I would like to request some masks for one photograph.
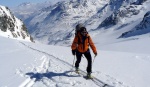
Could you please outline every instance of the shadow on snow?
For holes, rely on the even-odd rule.
[[[46,77],[50,79],[53,77],[57,76],[61,76],[72,77],[79,77],[76,75],[69,75],[67,74],[73,71],[66,71],[62,73],[49,72],[45,73],[36,73],[30,72],[25,74],[29,76],[30,76],[31,79],[35,78],[36,80],[34,81],[38,81],[42,80],[42,78]]]

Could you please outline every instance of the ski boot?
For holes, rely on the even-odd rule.
[[[75,70],[76,73],[79,74],[79,68],[76,67]]]
[[[93,76],[92,78],[91,73],[87,73],[87,74],[86,78],[89,79],[93,79]]]

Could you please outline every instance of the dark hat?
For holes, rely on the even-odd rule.
[[[76,30],[80,30],[81,27],[83,27],[85,26],[81,23],[76,25]]]

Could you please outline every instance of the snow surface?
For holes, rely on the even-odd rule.
[[[68,47],[45,45],[38,43],[34,43],[21,41],[7,38],[3,37],[0,37],[0,43],[1,41],[0,49],[1,47],[0,54],[0,71],[1,69],[0,76],[0,87],[100,87],[91,80],[86,80],[81,76],[80,76],[74,72],[72,72],[72,66],[74,58],[74,57],[71,53],[71,49],[72,48]],[[149,87],[150,77],[150,48],[149,43],[150,45],[150,39],[149,35],[143,35],[145,36],[141,36],[136,39],[134,39],[138,37],[131,38],[129,39],[120,40],[120,42],[111,43],[106,45],[101,45],[95,44],[98,49],[98,55],[95,59],[93,65],[93,71],[92,75],[98,78],[98,79],[115,87]],[[80,66],[80,70],[86,71],[87,60],[83,57]],[[92,56],[94,57],[93,53]]]

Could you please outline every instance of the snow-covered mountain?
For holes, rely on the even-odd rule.
[[[10,38],[23,39],[23,40],[32,41],[33,43],[33,39],[32,38],[27,31],[27,28],[26,27],[21,20],[15,17],[11,12],[8,7],[2,6],[0,4],[0,35],[3,36]]]
[[[115,11],[112,15],[107,18],[101,23],[97,29],[105,28],[106,29],[113,28],[111,27],[115,26],[114,30],[116,30],[120,29],[125,28],[129,25],[133,27],[129,29],[127,29],[125,30],[120,37],[124,37],[127,36],[125,37],[140,35],[147,33],[149,33],[149,31],[144,29],[146,28],[144,27],[149,28],[149,26],[146,26],[150,23],[146,21],[148,21],[148,14],[150,9],[146,7],[150,4],[150,3],[146,2],[146,0],[144,1],[137,1],[133,3],[132,3],[120,8],[119,10]],[[132,24],[133,24],[134,24],[133,26]],[[138,30],[140,31],[137,31]]]
[[[87,28],[89,32],[89,33],[93,34],[93,32],[97,32],[97,34],[91,36],[95,39],[99,38],[100,34],[104,34],[107,36],[102,38],[106,38],[111,34],[107,35],[108,32],[112,32],[111,33],[112,35],[117,33],[114,38],[117,39],[122,36],[123,33],[123,36],[125,32],[128,32],[132,30],[140,24],[144,18],[144,16],[150,9],[149,7],[150,1],[146,0],[67,0],[69,1],[65,1],[59,2],[53,5],[49,4],[42,7],[42,5],[40,11],[39,7],[34,14],[29,14],[31,15],[27,18],[23,19],[26,24],[29,31],[35,39],[43,43],[50,44],[57,44],[61,45],[66,44],[70,44],[72,39],[74,35],[73,29],[74,29],[77,23],[83,23]],[[100,40],[96,42],[98,42],[102,41],[102,39],[98,39]],[[113,32],[110,31],[115,31]],[[106,33],[101,33],[104,32]],[[145,33],[140,33],[143,34]]]
[[[95,14],[96,14],[97,10],[103,7],[109,1],[103,0],[104,1],[98,0],[73,0],[69,1],[65,1],[59,2],[56,4],[52,6],[50,5],[49,7],[43,8],[41,9],[43,10],[38,11],[38,14],[34,16],[29,19],[23,20],[25,21],[25,24],[28,20],[27,24],[29,29],[29,31],[34,37],[34,38],[38,39],[42,42],[50,44],[55,44],[62,41],[62,42],[68,38],[69,38],[73,35],[68,35],[72,30],[78,22],[83,22],[87,20],[90,17]]]
[[[139,25],[138,25],[134,28],[133,29],[122,34],[121,37],[127,37],[139,35],[145,34],[150,32],[150,11],[148,12],[144,15],[143,19],[140,23]]]
[[[51,5],[51,2],[47,1],[48,2],[40,3],[33,3],[27,2],[23,3],[18,6],[16,7],[18,8],[13,7],[15,8],[10,8],[17,17],[23,20],[31,18],[31,16],[32,16],[38,12],[36,11],[43,9],[41,8],[45,8]]]

